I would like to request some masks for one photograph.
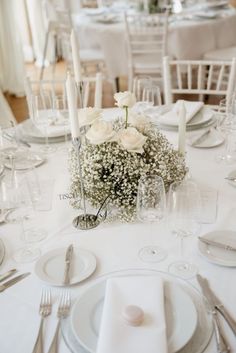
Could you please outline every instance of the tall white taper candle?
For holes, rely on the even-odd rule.
[[[66,85],[66,89],[68,105],[70,123],[71,127],[71,134],[73,139],[79,137],[80,135],[79,122],[76,102],[77,92],[76,88],[75,81],[71,76],[72,75],[68,72],[67,76]]]
[[[80,58],[79,53],[79,46],[75,31],[72,28],[70,39],[71,43],[72,53],[73,66],[74,70],[75,80],[77,83],[82,81],[81,66]]]
[[[179,123],[178,128],[178,151],[183,154],[185,153],[186,137],[186,110],[185,105],[183,100],[182,100],[177,104],[179,105],[178,118]]]
[[[94,103],[95,108],[100,108],[98,109],[102,108],[102,75],[101,73],[97,73],[96,76],[96,80],[95,97],[95,105]]]

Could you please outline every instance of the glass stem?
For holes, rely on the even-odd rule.
[[[182,260],[184,257],[184,239],[181,235],[180,240],[180,256]]]
[[[128,106],[125,106],[125,128],[129,127],[128,126]]]

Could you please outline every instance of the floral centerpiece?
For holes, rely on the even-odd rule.
[[[138,182],[141,176],[147,174],[156,174],[162,177],[167,191],[172,182],[182,180],[187,172],[183,156],[178,151],[174,150],[172,146],[156,127],[152,125],[149,119],[144,115],[128,111],[135,103],[135,98],[133,94],[129,92],[119,92],[114,95],[117,106],[125,109],[125,118],[120,117],[113,121],[104,120],[102,114],[101,110],[90,108],[85,108],[80,111],[79,115],[80,125],[89,125],[86,134],[86,143],[82,144],[80,152],[80,160],[82,172],[85,196],[91,205],[98,208],[107,200],[118,209],[118,217],[123,220],[127,221],[134,220],[136,215],[136,202]],[[72,182],[71,187],[71,192],[75,195],[80,195],[80,182],[75,150],[72,149],[70,160],[70,169]]]

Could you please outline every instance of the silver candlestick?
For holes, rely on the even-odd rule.
[[[95,214],[87,214],[86,207],[86,203],[84,187],[82,172],[82,170],[80,160],[81,139],[81,138],[77,137],[79,138],[74,138],[72,142],[76,152],[77,156],[77,160],[79,172],[80,182],[80,188],[81,198],[83,210],[83,214],[79,215],[78,216],[74,218],[73,223],[74,226],[79,229],[86,230],[91,229],[97,227],[100,223],[98,212],[95,216]]]

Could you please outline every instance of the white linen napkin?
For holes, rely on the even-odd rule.
[[[70,133],[70,128],[68,116],[68,113],[65,113],[65,115],[61,113],[57,113],[55,117],[53,112],[45,110],[42,114],[42,120],[41,124],[37,124],[36,126],[42,135],[43,136],[45,136],[46,132],[47,132],[48,137],[59,137]]]
[[[178,126],[179,120],[178,114],[180,101],[178,100],[174,105],[171,111],[169,111],[161,116],[158,121],[162,124],[174,126]],[[190,121],[199,111],[203,106],[205,104],[202,102],[201,102],[184,101],[186,112],[186,123],[190,122]]]
[[[152,276],[148,277],[142,276],[135,277],[112,278],[107,280],[105,297],[99,336],[96,353],[143,353],[144,351],[150,353],[167,353],[166,324],[165,320],[164,301],[163,283],[161,278]],[[144,313],[144,320],[140,326],[131,326],[123,319],[122,314],[125,307],[130,305],[134,305],[140,307]]]

